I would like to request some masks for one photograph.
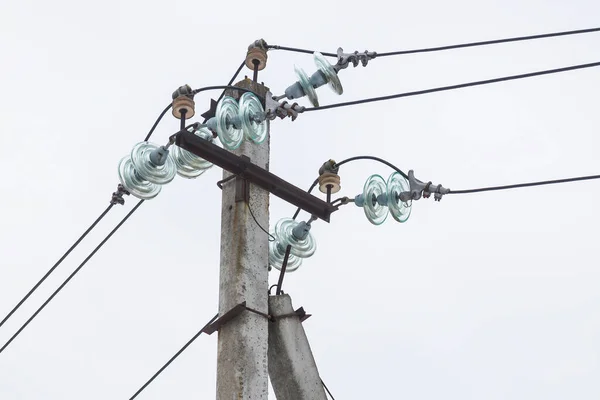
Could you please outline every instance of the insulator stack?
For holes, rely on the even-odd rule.
[[[269,244],[269,263],[272,267],[281,270],[287,246],[290,244],[291,248],[286,269],[287,272],[292,272],[299,268],[302,263],[302,259],[312,256],[316,249],[316,243],[313,236],[310,232],[310,224],[305,222],[298,222],[290,218],[282,218],[275,226],[274,232],[271,235],[276,239]]]
[[[230,150],[234,150],[238,148],[245,138],[259,144],[263,142],[267,136],[267,129],[266,114],[260,101],[254,93],[246,92],[240,98],[239,104],[234,98],[225,95],[217,105],[216,116],[208,120],[206,124],[212,131],[216,132],[223,146]]]
[[[398,173],[394,172],[388,179],[387,182],[379,175],[373,175],[367,179],[363,188],[363,192],[355,197],[355,204],[363,209],[367,218],[372,224],[377,225],[382,224],[390,213],[395,220],[402,223],[407,221],[410,216],[412,205],[412,201],[405,202],[400,199],[401,193],[410,191],[409,182]]]
[[[152,199],[160,192],[161,186],[172,181],[176,173],[176,166],[173,158],[165,147],[146,142],[141,142],[134,146],[130,154],[121,160],[118,167],[118,173],[120,181],[130,194],[141,199]]]
[[[214,165],[211,162],[207,161],[200,157],[188,151],[177,146],[174,146],[172,150],[173,159],[174,159],[178,175],[184,178],[191,179],[196,178]],[[201,127],[194,130],[193,133],[197,136],[211,143],[214,141],[212,133],[205,127]]]
[[[291,100],[307,96],[309,101],[313,106],[318,107],[319,103],[315,89],[324,85],[328,84],[333,91],[340,96],[343,92],[343,88],[336,71],[333,66],[329,63],[321,53],[314,52],[314,61],[318,70],[309,77],[304,70],[298,67],[294,67],[295,73],[298,81],[285,90],[285,96],[280,96]]]

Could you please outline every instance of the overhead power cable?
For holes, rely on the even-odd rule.
[[[440,87],[416,91],[371,98],[346,102],[330,104],[325,106],[306,108],[305,112],[322,110],[356,105],[361,104],[414,96],[438,92],[447,91],[469,87],[478,86],[533,77],[558,73],[600,66],[600,62],[582,64],[554,69],[539,71],[535,72],[490,79],[466,83]]]
[[[133,400],[151,383],[181,354],[184,351],[217,319],[219,315],[217,314],[199,331],[173,356],[139,389],[135,393],[129,400]]]
[[[63,261],[79,244],[91,231],[104,217],[112,208],[115,204],[111,203],[100,215],[88,228],[75,242],[61,257],[46,273],[18,303],[4,318],[0,323],[0,327],[4,325],[5,323],[21,306],[34,292],[53,272]]]
[[[313,189],[317,186],[319,182],[318,177],[312,184],[307,191],[307,193],[311,193]],[[299,214],[302,208],[298,207],[292,218],[293,219],[295,220]]]
[[[552,180],[534,182],[515,184],[500,186],[487,187],[471,189],[461,190],[450,190],[449,194],[466,194],[483,192],[490,191],[506,190],[511,189],[546,185],[557,184],[581,181],[588,180],[600,179],[600,175],[593,175],[589,176],[586,176]]]
[[[0,355],[14,340],[31,322],[49,303],[66,285],[86,264],[96,253],[125,222],[142,204],[145,200],[140,200],[133,208],[101,242],[67,278],[52,294],[35,312],[19,329],[0,349]]]
[[[161,113],[157,119],[147,135],[144,140],[146,142],[148,141],[156,128],[164,116],[172,107],[172,103],[169,103],[169,104]]]
[[[236,71],[227,84],[227,86],[231,86],[245,65],[245,60],[244,60],[237,69]],[[216,102],[217,103],[223,98],[226,92],[226,89],[221,92],[221,93],[219,97]],[[205,124],[208,119],[209,118],[204,118],[204,122]]]
[[[566,31],[541,34],[500,39],[466,43],[417,49],[404,50],[388,52],[377,53],[376,57],[381,57],[412,54],[418,53],[433,52],[456,49],[463,48],[482,46],[500,44],[504,43],[524,41],[556,37],[591,33],[600,31],[600,28],[589,28],[591,29],[586,29]],[[281,50],[309,54],[314,54],[314,50],[303,49],[276,45],[269,45],[268,49]],[[325,52],[321,52],[322,55],[330,57],[337,57],[337,53]]]
[[[335,400],[333,396],[328,388],[322,379],[321,378],[321,382],[328,395],[330,396],[332,400]]]

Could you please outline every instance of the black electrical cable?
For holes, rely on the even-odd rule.
[[[309,195],[312,191],[317,185],[319,181],[317,177],[315,180],[307,191],[307,192]],[[292,218],[293,219],[295,220],[299,214],[302,208],[298,207]]]
[[[147,135],[144,140],[146,142],[148,141],[156,128],[164,116],[172,107],[172,103],[170,103],[161,113],[157,119]]]
[[[377,157],[371,156],[355,156],[357,157],[352,157],[344,160],[335,164],[336,168],[337,167],[343,166],[342,165],[352,161],[365,159],[377,161],[386,165],[393,169],[406,179],[408,179],[408,175],[404,173],[404,172],[394,165],[387,161]]]
[[[294,52],[309,54],[313,54],[316,50],[311,50],[296,48],[283,46],[275,45],[268,45],[267,47],[268,49],[281,50],[287,51]],[[324,56],[333,57],[337,57],[336,53],[323,52],[319,52]]]
[[[234,86],[228,85],[217,85],[213,86],[209,86],[196,89],[192,90],[192,94],[195,95],[201,92],[211,90],[223,89],[228,90],[226,89],[236,90],[244,92],[249,92],[254,94],[258,97],[260,97],[257,93],[249,89],[242,88]]]
[[[274,241],[276,240],[274,236],[267,231],[258,221],[254,215],[254,214],[248,200],[248,201],[246,204],[249,211],[254,221],[259,228],[269,236],[269,241]]]
[[[540,186],[545,185],[556,184],[589,180],[600,179],[600,175],[593,175],[591,176],[586,176],[552,180],[534,182],[490,187],[479,188],[462,190],[450,190],[449,194],[466,194],[483,192],[488,191],[493,191],[504,190],[527,187]]]
[[[20,307],[33,293],[52,273],[63,261],[79,244],[89,233],[104,217],[112,208],[115,205],[111,203],[90,226],[61,257],[32,288],[19,302],[4,318],[0,323],[0,328]]]
[[[232,77],[229,81],[226,86],[231,86],[245,65],[245,60],[244,60],[237,69],[233,76]],[[224,96],[226,92],[226,90],[223,90],[216,102],[218,103]],[[207,119],[205,118],[203,122],[204,123],[206,123]]]
[[[135,399],[147,386],[151,383],[188,347],[218,318],[218,313],[198,332],[172,357],[135,393],[130,399],[131,400]]]
[[[51,295],[36,311],[19,329],[0,349],[0,355],[8,346],[29,324],[46,306],[66,285],[83,267],[96,253],[125,222],[142,204],[145,200],[140,200],[135,206],[119,223],[100,243],[84,260]]]
[[[600,62],[583,64],[566,67],[523,74],[509,76],[472,82],[423,90],[390,95],[353,101],[332,104],[318,107],[306,108],[305,112],[322,110],[340,107],[356,105],[360,104],[413,96],[458,89],[469,87],[495,83],[532,77],[569,71],[600,66]]]
[[[322,379],[321,378],[321,382],[323,386],[332,400],[335,400],[333,396],[328,388]]]
[[[492,40],[467,43],[451,45],[436,47],[388,52],[382,53],[378,53],[376,57],[381,57],[410,54],[419,53],[432,52],[464,48],[499,44],[513,42],[532,40],[540,39],[563,36],[591,33],[600,31],[600,28],[591,28],[589,29],[585,29],[550,33],[516,37]]]
[[[231,86],[241,71],[245,65],[245,59],[240,65],[232,77],[227,84],[227,86]],[[217,101],[217,102],[221,100],[225,94],[225,90],[224,90],[219,97]]]
[[[381,57],[419,53],[442,51],[447,50],[471,47],[490,45],[505,43],[531,40],[555,37],[599,32],[600,28],[592,28],[588,29],[585,29],[550,33],[516,37],[492,40],[466,43],[418,49],[405,50],[389,52],[377,53],[376,58]],[[309,54],[314,54],[314,50],[303,49],[276,45],[268,45],[268,49],[281,50]],[[337,57],[336,53],[321,52],[322,55],[332,57]]]

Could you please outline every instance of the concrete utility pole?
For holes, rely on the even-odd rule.
[[[238,177],[223,183],[220,264],[219,315],[222,315],[244,301],[248,307],[263,313],[268,314],[268,235],[260,229],[250,213],[250,207],[259,224],[267,230],[269,226],[269,193],[255,185],[248,184]],[[268,321],[266,317],[245,310],[243,313],[220,328],[218,339],[217,384],[217,400],[268,399],[268,369],[267,362],[268,340]],[[270,128],[268,128],[267,138],[260,146],[246,139],[233,154],[249,157],[251,163],[268,170],[270,145]],[[263,96],[266,94],[266,87],[246,79],[234,85],[251,90]],[[230,177],[232,173],[223,170],[223,179]],[[244,194],[247,188],[249,193],[248,200]]]

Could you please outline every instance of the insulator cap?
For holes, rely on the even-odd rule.
[[[327,186],[331,185],[331,194],[334,194],[340,191],[341,187],[341,180],[339,175],[333,173],[325,172],[319,176],[318,180],[319,184],[319,190],[323,193],[327,193]]]
[[[182,115],[182,110],[185,109],[185,119],[191,119],[195,114],[195,104],[194,100],[186,95],[181,95],[173,100],[172,110],[172,114],[176,119],[181,119]]]
[[[258,61],[258,69],[259,71],[263,70],[266,66],[268,56],[267,55],[267,43],[263,39],[259,39],[253,43],[249,46],[245,62],[245,64],[249,69],[254,70],[255,68],[254,60]]]

